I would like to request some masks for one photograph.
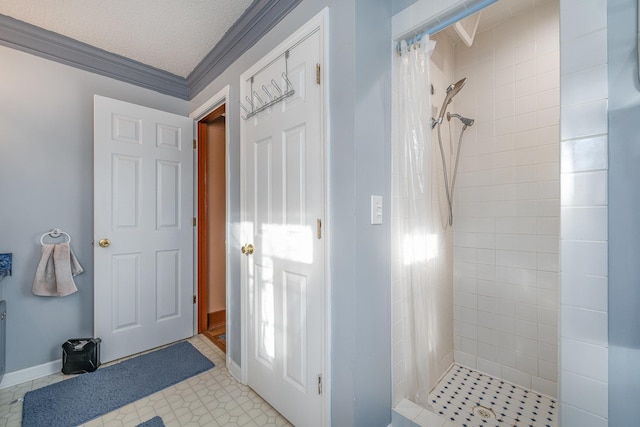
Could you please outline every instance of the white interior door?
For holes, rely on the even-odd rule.
[[[254,253],[247,255],[245,280],[248,292],[248,384],[294,424],[302,426],[322,426],[322,397],[318,382],[323,370],[324,336],[324,236],[318,234],[319,223],[324,217],[324,147],[321,85],[316,80],[316,69],[321,57],[321,33],[317,30],[294,42],[287,55],[265,57],[266,65],[242,83],[242,100],[255,90],[264,101],[268,100],[262,85],[274,96],[272,78],[283,91],[287,84],[281,75],[286,69],[295,92],[292,96],[243,122],[244,180],[246,186],[243,198],[247,243],[254,245]]]
[[[193,332],[193,178],[192,119],[95,95],[94,104],[94,335],[102,339],[101,358],[105,362],[153,348],[191,336]]]

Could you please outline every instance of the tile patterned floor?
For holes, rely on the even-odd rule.
[[[438,385],[429,395],[430,403],[439,415],[464,427],[558,427],[558,406],[556,401],[547,397],[495,378],[458,365],[453,365]]]
[[[212,369],[84,424],[85,427],[131,427],[147,421],[157,415],[161,416],[167,427],[189,426],[232,427],[275,427],[292,426],[289,422],[251,389],[237,382],[226,370],[224,354],[204,336],[198,335],[188,340],[202,353],[213,361],[216,366]],[[21,427],[22,405],[21,399],[26,392],[72,377],[61,373],[0,390],[0,427]]]

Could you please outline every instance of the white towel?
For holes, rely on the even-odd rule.
[[[66,296],[78,291],[74,282],[73,277],[84,271],[71,249],[69,243],[61,243],[59,244],[49,244],[43,245],[41,258],[37,268],[32,290],[35,295],[46,296]]]

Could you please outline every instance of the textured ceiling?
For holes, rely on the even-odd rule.
[[[251,3],[251,0],[11,0],[0,2],[0,13],[42,28],[61,34],[99,48],[140,62],[185,78],[211,50]]]

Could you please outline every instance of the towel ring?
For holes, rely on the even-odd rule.
[[[69,240],[65,243],[69,243],[71,242],[71,238],[69,234],[59,229],[55,228],[50,231],[45,233],[42,235],[40,241],[42,246],[46,245],[45,244],[43,239],[47,236],[54,237],[52,238],[57,238],[61,236],[61,235],[65,235],[68,239]]]

